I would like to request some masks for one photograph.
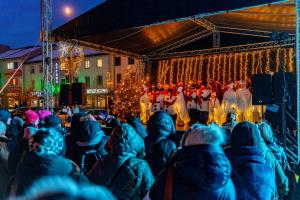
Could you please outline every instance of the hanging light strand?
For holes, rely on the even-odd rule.
[[[197,66],[198,68],[198,80],[202,80],[202,73],[203,69],[204,57],[202,55],[200,56],[199,65]]]
[[[249,61],[248,60],[249,52],[246,52],[245,55],[245,63],[244,61],[245,64],[244,69],[244,73],[245,79],[243,80],[247,80],[248,78],[248,63]]]
[[[227,56],[225,53],[223,56],[223,65],[222,78],[222,82],[224,85],[226,78],[226,69],[227,65],[226,67],[227,63]]]
[[[217,73],[217,81],[220,82],[220,78],[221,74],[220,76],[221,69],[220,71],[222,59],[221,58],[221,54],[219,54],[218,57]]]
[[[213,65],[212,70],[212,79],[215,80],[215,76],[216,62],[217,56],[215,55],[213,55],[213,60],[212,67]]]
[[[259,51],[259,72],[262,73],[263,73],[262,61],[263,57],[263,51]]]
[[[280,50],[282,49],[278,48],[277,47],[276,54],[276,72],[279,72],[280,68]]]
[[[288,62],[287,53],[287,49],[285,48],[283,49],[284,63],[284,71],[285,71],[289,70],[287,68],[287,60]]]
[[[170,71],[169,76],[170,77],[169,80],[170,83],[174,83],[173,80],[174,82],[173,78],[174,64],[176,60],[175,59],[171,59],[170,67]]]
[[[240,72],[240,78],[238,79],[242,80],[243,78],[244,69],[243,62],[243,53],[241,53],[239,54],[239,58],[240,70],[239,68]]]
[[[238,60],[237,53],[235,53],[234,56],[234,77],[233,81],[236,81],[237,79],[237,60],[238,62],[237,58]]]
[[[228,67],[228,78],[229,80],[233,80],[231,72],[232,60],[232,54],[229,54]]]
[[[181,67],[181,74],[180,81],[184,82],[185,69],[187,64],[187,59],[185,59],[184,58],[183,63]]]
[[[293,48],[289,48],[289,54],[288,59],[289,57],[289,61],[288,64],[289,62],[288,67],[288,72],[293,72],[294,70],[293,71],[294,67],[294,58],[293,60],[294,53],[294,49]]]
[[[271,51],[272,50],[268,49],[266,51],[266,71],[265,69],[266,73],[270,73],[270,59]]]
[[[206,68],[207,70],[207,81],[206,79],[207,83],[210,79],[210,70],[211,66],[212,58],[210,55],[208,58],[208,63]]]
[[[253,51],[251,54],[252,56],[252,60],[251,73],[253,76],[255,73],[255,53],[257,52]]]
[[[197,74],[199,61],[199,57],[196,57],[195,60],[193,71],[193,80],[197,80]]]

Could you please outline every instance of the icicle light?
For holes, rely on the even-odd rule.
[[[288,68],[288,72],[293,72],[294,70],[293,71],[294,67],[294,58],[293,60],[294,53],[294,49],[293,48],[289,48],[289,54],[288,59],[289,57]]]

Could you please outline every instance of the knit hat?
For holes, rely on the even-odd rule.
[[[79,124],[79,134],[77,138],[77,145],[82,146],[90,146],[98,144],[100,142],[104,135],[104,133],[101,128],[98,122],[89,120],[85,121],[81,121]]]
[[[45,122],[45,126],[48,128],[53,127],[57,127],[61,125],[62,121],[60,118],[54,115],[47,115],[49,116],[45,117],[44,122]]]
[[[255,124],[248,122],[241,122],[235,126],[232,132],[231,139],[231,144],[234,149],[234,147],[247,146],[261,146],[261,145],[263,141],[257,126]]]
[[[36,112],[39,116],[39,119],[43,121],[46,117],[52,114],[50,111],[46,110],[39,110]]]
[[[3,123],[7,124],[8,119],[11,118],[11,114],[8,110],[4,108],[0,108],[0,121],[5,122]]]
[[[25,123],[30,124],[38,120],[39,120],[39,115],[35,112],[31,110],[27,110],[24,114],[24,117]]]
[[[36,134],[32,136],[29,140],[29,148],[31,152],[35,152],[39,155],[59,155],[63,151],[64,145],[64,141],[63,136],[54,129],[49,129],[43,128],[36,132]]]

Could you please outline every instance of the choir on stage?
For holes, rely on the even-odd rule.
[[[148,86],[144,85],[143,87],[144,95],[140,98],[141,112],[140,117],[143,122],[146,123],[152,114],[158,111],[165,111],[170,115],[178,126],[182,126],[186,124],[202,123],[205,124],[215,122],[213,123],[221,124],[226,120],[226,116],[228,113],[232,113],[236,115],[238,121],[257,121],[261,116],[260,109],[252,105],[252,95],[249,81],[245,81],[243,80],[234,82],[230,81],[223,85],[216,81],[210,80],[206,85],[201,81],[189,81],[185,86],[183,82],[179,82],[176,84],[160,84]]]

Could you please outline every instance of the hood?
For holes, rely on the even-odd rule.
[[[115,127],[110,138],[109,139],[106,145],[106,148],[110,154],[117,155],[117,156],[134,157],[138,157],[143,156],[145,148],[144,142],[142,138],[137,134],[133,127],[128,124],[125,123],[120,126]]]
[[[147,125],[147,132],[149,137],[154,138],[159,138],[157,139],[164,137],[166,138],[174,134],[175,134],[176,130],[174,124],[174,123],[170,115],[165,112],[160,111],[155,113],[150,117],[150,118]]]
[[[131,125],[142,138],[143,138],[147,137],[147,133],[146,129],[139,118],[135,117],[130,117],[132,118],[127,119],[127,123]]]
[[[35,153],[31,152],[32,153],[26,153],[24,156],[17,169],[17,177],[19,177],[22,182],[26,182],[31,180],[36,179],[42,176],[49,176],[58,175],[65,176],[71,174],[73,170],[73,166],[70,161],[62,157],[53,155],[46,155],[40,156]]]
[[[231,166],[229,161],[225,155],[221,147],[212,145],[197,145],[185,147],[175,153],[170,162],[174,165],[174,171],[180,178],[193,185],[202,189],[206,189],[208,190],[221,188],[230,180],[231,176]]]
[[[11,117],[11,113],[6,109],[4,108],[0,108],[0,121],[1,121],[6,124],[7,124],[8,119]]]

